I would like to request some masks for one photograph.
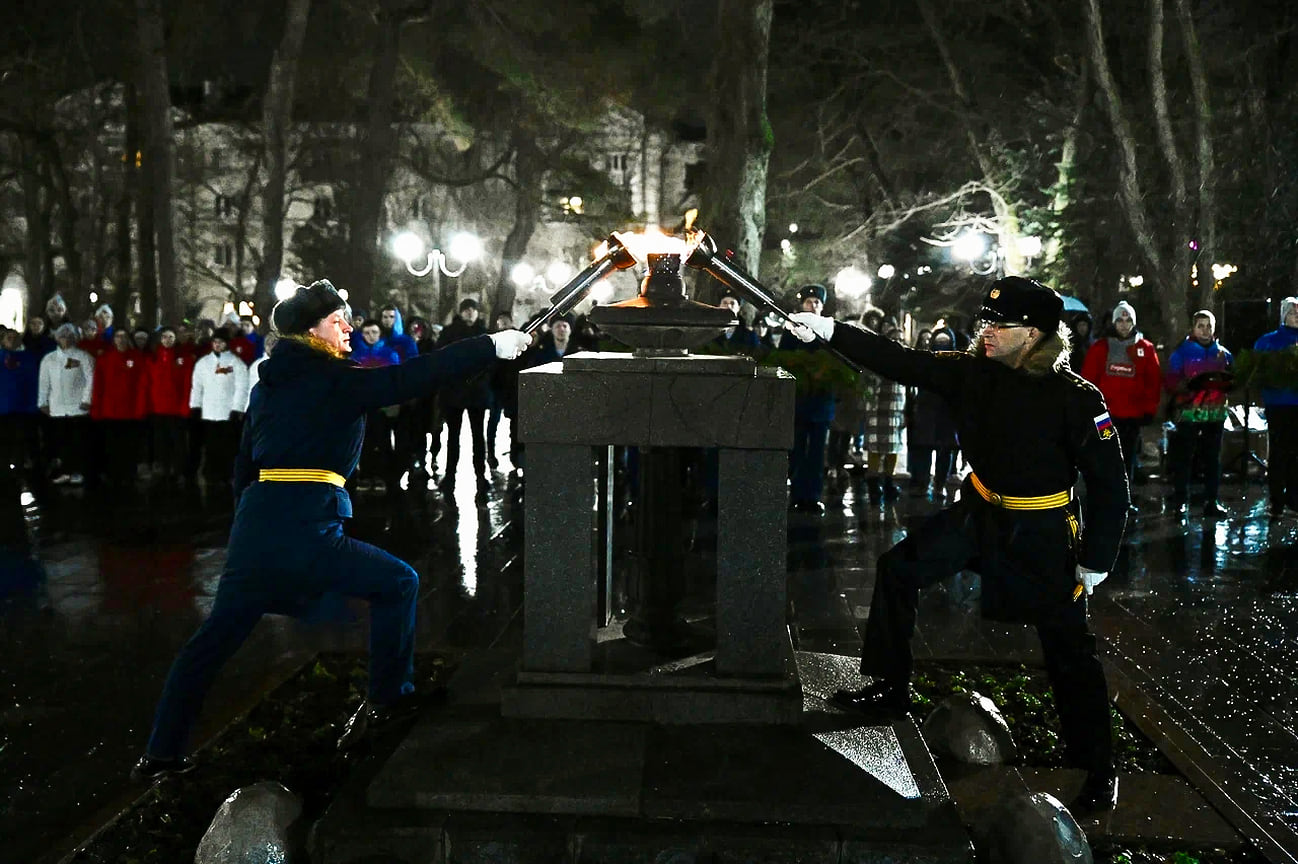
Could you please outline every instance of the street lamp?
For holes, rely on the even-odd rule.
[[[428,250],[422,238],[412,232],[406,231],[393,237],[392,246],[394,254],[405,263],[406,268],[411,275],[421,278],[430,274],[435,266],[443,275],[454,278],[462,274],[470,261],[474,260],[482,254],[481,242],[475,236],[465,233],[456,235],[450,246],[451,255],[461,262],[458,269],[452,270],[447,265],[447,255],[437,248]],[[416,267],[414,263],[422,258],[426,260],[422,267]]]
[[[883,264],[878,268],[877,272],[878,278],[886,280],[893,278],[896,271],[894,266],[890,264]]]

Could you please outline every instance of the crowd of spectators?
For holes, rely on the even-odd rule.
[[[117,325],[112,308],[103,304],[81,325],[68,319],[65,302],[57,294],[46,307],[46,315],[29,317],[24,331],[6,330],[0,335],[0,460],[24,475],[32,487],[71,485],[131,490],[142,477],[173,487],[196,480],[199,473],[212,482],[229,482],[242,418],[250,388],[248,367],[264,355],[265,346],[251,321],[231,316],[219,326],[210,321],[148,329]]]
[[[207,319],[156,328],[119,327],[108,304],[82,322],[71,321],[58,295],[21,330],[0,330],[0,460],[29,476],[32,483],[130,489],[142,478],[163,486],[229,482],[250,391],[275,337],[258,335],[252,319],[229,315],[219,324]],[[1217,340],[1215,316],[1205,309],[1193,315],[1191,332],[1165,354],[1138,330],[1136,309],[1124,300],[1097,327],[1088,312],[1071,317],[1071,367],[1102,391],[1133,483],[1147,430],[1160,431],[1162,467],[1172,482],[1171,507],[1187,510],[1192,480],[1202,482],[1204,515],[1225,515],[1218,499],[1223,431],[1233,387],[1234,355]],[[893,502],[904,493],[896,477],[903,451],[910,494],[940,501],[952,492],[961,459],[953,421],[939,396],[869,375],[852,392],[800,392],[795,408],[795,445],[790,462],[792,508],[821,513],[824,479],[863,474],[871,503]],[[429,397],[374,411],[367,419],[365,450],[354,488],[395,491],[407,472],[412,482],[433,477],[444,431],[448,452],[442,485],[453,484],[460,464],[460,437],[467,427],[472,452],[467,460],[481,501],[499,464],[496,448],[501,418],[516,421],[518,372],[599,346],[600,334],[588,320],[569,316],[556,319],[521,358]],[[465,298],[445,328],[386,304],[374,318],[356,314],[352,359],[364,366],[386,366],[488,330],[476,300]],[[1268,387],[1260,393],[1271,428],[1269,481],[1272,516],[1298,505],[1298,388]],[[700,350],[706,353],[747,354],[759,359],[776,352],[818,350],[788,337],[779,320],[762,315],[746,320],[737,297],[727,295],[719,302],[741,321]],[[965,350],[974,336],[945,319],[918,330],[912,348],[936,352]],[[1256,341],[1257,352],[1289,350],[1298,344],[1298,299],[1282,300],[1279,328]],[[900,342],[904,333],[895,318],[868,308],[857,322]],[[823,313],[828,291],[814,283],[797,292],[800,310]],[[521,477],[525,454],[516,438],[506,446],[516,477]],[[497,315],[490,330],[509,329],[514,323],[508,315]]]

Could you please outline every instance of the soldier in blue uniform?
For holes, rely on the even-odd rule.
[[[131,773],[140,780],[189,771],[188,738],[211,683],[226,660],[239,648],[264,613],[307,615],[328,595],[362,598],[370,603],[369,697],[348,723],[339,747],[358,741],[368,726],[385,721],[414,706],[413,663],[418,575],[411,566],[381,549],[346,536],[342,524],[353,512],[344,483],[356,468],[361,452],[367,411],[429,395],[441,384],[473,375],[496,359],[515,359],[532,340],[516,329],[466,340],[392,366],[365,369],[349,359],[351,326],[348,307],[328,280],[317,281],[276,305],[271,318],[280,339],[272,356],[261,366],[259,383],[252,391],[233,482],[237,503],[225,567],[210,614],[173,663],[158,706],[146,751]]]
[[[812,314],[795,314],[794,336],[807,341],[819,335],[850,359],[892,380],[934,391],[948,403],[967,459],[972,468],[956,504],[931,516],[879,559],[873,596],[865,628],[861,670],[875,681],[862,689],[835,693],[833,702],[843,708],[895,717],[908,711],[913,637],[919,590],[966,568],[981,573],[983,617],[1035,625],[1061,721],[1067,762],[1088,772],[1073,806],[1078,811],[1109,809],[1117,802],[1117,780],[1113,765],[1107,686],[1082,598],[1107,576],[1117,556],[1127,517],[1129,492],[1119,441],[1099,390],[1067,369],[1068,331],[1060,326],[1062,298],[1046,286],[1018,276],[994,281],[983,301],[977,339],[968,353],[915,351],[865,330]],[[1079,472],[1085,480],[1084,532],[1072,491]]]

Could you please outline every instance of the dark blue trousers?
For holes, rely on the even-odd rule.
[[[167,759],[182,756],[206,695],[221,667],[239,648],[265,613],[279,613],[301,617],[315,608],[323,595],[335,594],[368,600],[370,607],[369,698],[372,704],[387,704],[412,690],[418,575],[409,565],[378,547],[344,536],[341,521],[317,524],[310,566],[288,569],[243,567],[223,573],[210,615],[182,649],[171,667],[156,713],[147,751],[154,758]]]
[[[806,421],[795,417],[794,432],[794,445],[790,458],[791,479],[790,498],[794,504],[820,501],[823,487],[825,454],[830,422]]]

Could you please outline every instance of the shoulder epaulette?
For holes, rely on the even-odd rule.
[[[1075,386],[1085,391],[1092,393],[1099,394],[1100,392],[1096,386],[1091,382],[1070,369],[1062,369],[1058,371],[1064,379]]]

